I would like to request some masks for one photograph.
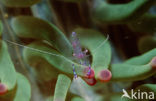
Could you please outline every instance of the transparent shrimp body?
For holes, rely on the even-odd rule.
[[[83,52],[82,49],[82,48],[80,44],[79,38],[78,38],[76,33],[74,32],[72,32],[71,41],[73,48],[73,52],[74,60],[80,64],[81,65],[87,66],[89,68],[87,74],[89,77],[91,74],[91,67],[90,62],[87,55],[88,50],[86,48]],[[72,71],[76,72],[74,70]],[[72,68],[74,69],[74,67]]]
[[[74,32],[72,32],[71,37],[71,42],[73,49],[73,54],[72,59],[71,61],[71,56],[70,58],[69,56],[70,60],[66,59],[66,57],[65,57],[62,55],[57,54],[46,51],[41,50],[36,48],[33,48],[28,46],[22,45],[8,40],[4,40],[12,44],[22,47],[35,51],[42,53],[47,54],[58,57],[63,58],[65,59],[65,61],[69,62],[70,66],[68,64],[68,70],[70,69],[74,69],[69,73],[72,73],[73,71],[74,77],[75,78],[79,77],[78,76],[77,74],[81,75],[85,80],[86,78],[86,82],[92,82],[92,84],[90,83],[88,83],[92,85],[95,82],[94,71],[91,67],[91,64],[89,60],[88,50],[87,49],[83,50],[81,46],[80,41],[76,33]],[[99,48],[108,40],[109,36],[101,43],[101,44],[96,47],[92,53],[97,52],[95,51]],[[59,65],[58,67],[63,70],[65,69]],[[63,61],[63,60],[64,59],[60,60]],[[104,73],[105,75],[105,70]],[[79,67],[80,65],[80,69]],[[73,64],[70,64],[71,63]],[[103,72],[102,73],[103,75]]]

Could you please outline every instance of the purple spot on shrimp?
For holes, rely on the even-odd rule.
[[[84,58],[85,55],[83,53],[79,53],[77,56],[78,59]]]
[[[76,32],[72,32],[72,37],[75,37],[76,36]]]

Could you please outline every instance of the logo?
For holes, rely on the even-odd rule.
[[[135,99],[143,99],[141,100],[146,99],[150,99],[148,100],[154,99],[154,92],[144,92],[146,91],[142,92],[140,90],[136,90],[130,89],[132,90],[128,93],[125,89],[123,89],[123,93],[122,98],[126,97],[124,98]]]

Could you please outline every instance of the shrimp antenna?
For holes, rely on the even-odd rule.
[[[28,49],[36,51],[42,53],[51,55],[60,57],[64,57],[63,56],[55,54],[41,50],[33,48],[19,44],[5,39],[5,41],[6,41],[12,44],[23,47],[28,48]],[[3,40],[4,40],[4,39],[3,38]]]
[[[51,55],[65,58],[67,61],[71,62],[71,61],[66,59],[66,57],[59,55],[48,52],[41,50],[33,48],[19,44],[5,39],[6,42],[13,44],[18,46],[27,48],[28,49],[42,53]],[[72,64],[74,77],[76,79],[78,77],[76,71],[75,72],[75,68],[74,64]]]
[[[108,41],[109,37],[108,33],[107,36],[106,40],[105,40],[97,47],[93,50],[93,53],[95,53],[97,49],[98,49]]]

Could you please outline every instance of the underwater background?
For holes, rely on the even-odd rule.
[[[156,0],[0,0],[0,101],[156,101]]]

